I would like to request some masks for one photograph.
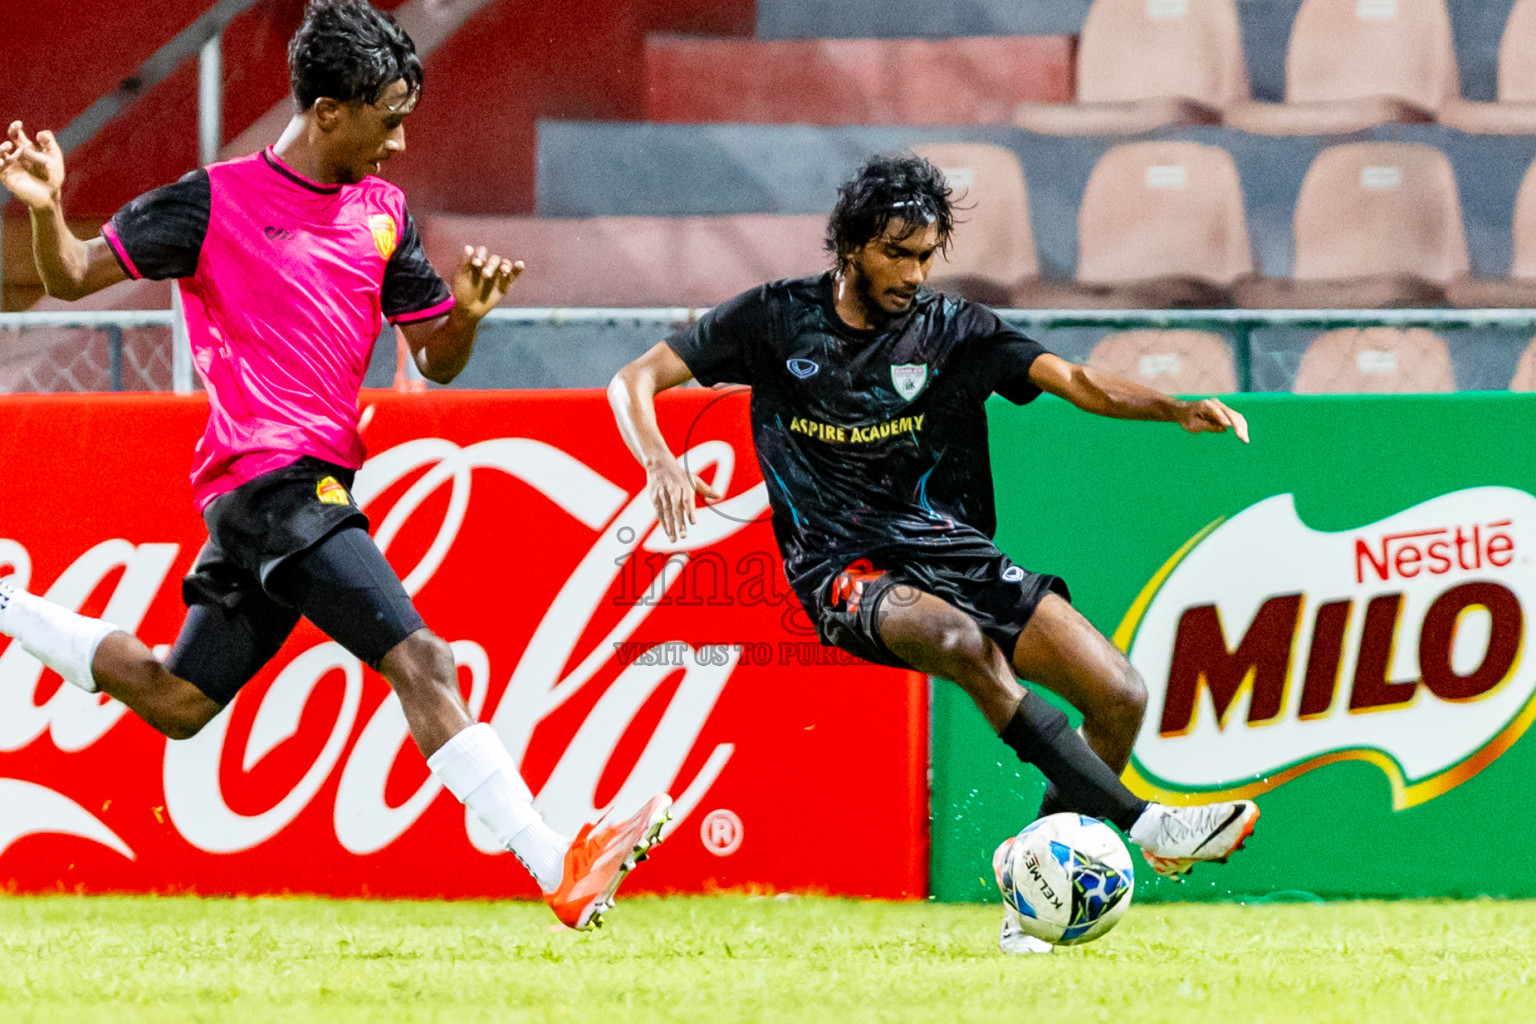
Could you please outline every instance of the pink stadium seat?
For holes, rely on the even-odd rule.
[[[1464,308],[1527,308],[1536,306],[1536,162],[1525,175],[1514,205],[1512,224],[1513,248],[1509,276],[1505,278],[1465,278],[1452,282],[1447,291],[1449,301]]]
[[[1038,281],[1039,270],[1023,170],[1012,151],[995,145],[957,144],[916,145],[913,151],[941,168],[962,209],[947,255],[938,259],[928,285],[936,290],[956,292],[972,300],[996,306],[1016,305],[1022,293]]]
[[[1292,391],[1299,394],[1344,393],[1378,394],[1455,391],[1455,383],[1450,355],[1444,340],[1423,327],[1404,330],[1380,327],[1337,329],[1317,337],[1305,351]]]
[[[1360,143],[1331,147],[1318,155],[1305,177],[1294,212],[1295,262],[1292,279],[1252,281],[1237,289],[1240,304],[1255,308],[1369,308],[1443,303],[1449,285],[1467,276],[1470,265],[1456,180],[1448,159],[1436,148],[1422,144]]]
[[[1282,104],[1247,104],[1228,110],[1226,122],[1245,131],[1275,135],[1350,133],[1381,122],[1432,122],[1441,106],[1460,97],[1460,82],[1446,0],[1304,0],[1293,25],[1287,57],[1286,103]]]
[[[444,275],[451,273],[468,241],[525,261],[527,268],[507,296],[506,304],[522,306],[710,306],[768,280],[817,273],[830,264],[823,247],[824,215],[784,216],[763,214],[720,217],[605,217],[571,220],[511,217],[428,215],[419,222],[428,257]]]
[[[1096,0],[1086,18],[1079,41],[1076,104],[1030,102],[1018,105],[1013,122],[1026,130],[1059,135],[1139,134],[1167,124],[1218,124],[1226,107],[1249,100],[1250,93],[1239,22],[1234,0]]]
[[[1519,392],[1529,392],[1536,391],[1536,338],[1523,351],[1513,378],[1509,386],[1509,390]]]
[[[1463,100],[1446,104],[1440,111],[1440,121],[1462,132],[1490,134],[1536,134],[1536,0],[1517,0],[1507,20],[1499,51],[1498,86],[1498,102],[1484,103]]]
[[[1138,330],[1111,334],[1098,343],[1088,357],[1087,364],[1170,394],[1206,394],[1229,393],[1237,390],[1234,362],[1226,341],[1219,333],[1194,330]]]
[[[958,38],[945,40],[885,39],[736,40],[651,35],[646,42],[645,120],[656,122],[708,123],[911,124],[1006,123],[1019,101],[1065,99],[1071,95],[1071,38],[1067,36]]]
[[[1218,147],[1183,141],[1152,141],[1123,144],[1105,153],[1088,179],[1079,214],[1077,285],[1097,293],[1096,305],[1122,307],[1210,306],[1229,303],[1233,286],[1252,275],[1253,263],[1240,180],[1230,154]]]

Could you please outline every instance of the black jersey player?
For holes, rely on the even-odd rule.
[[[995,517],[984,402],[993,392],[1022,405],[1046,391],[1098,416],[1175,422],[1191,433],[1232,431],[1247,442],[1244,417],[1217,399],[1186,402],[1052,355],[983,306],[923,288],[936,254],[947,245],[954,223],[950,191],[938,169],[917,156],[876,156],[842,187],[828,227],[835,268],[819,276],[766,284],[727,301],[619,371],[609,387],[610,402],[627,445],[645,468],[661,527],[675,540],[695,521],[697,498],[719,498],[674,457],[656,425],[654,395],[689,380],[750,386],[753,436],[789,581],[824,641],[873,662],[915,669],[962,685],[1006,744],[1043,771],[1049,783],[1041,814],[1070,809],[1108,820],[1130,836],[1157,871],[1170,876],[1186,873],[1197,860],[1225,860],[1250,834],[1259,809],[1248,801],[1178,808],[1142,801],[1119,782],[1145,710],[1146,687],[1124,656],[1072,607],[1064,581],[1017,564],[994,545]],[[1071,730],[1064,714],[1020,683],[1022,678],[1059,693],[1084,714],[1082,736]],[[1037,947],[1005,919],[1003,946],[1011,951]]]

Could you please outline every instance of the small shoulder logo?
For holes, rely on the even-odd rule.
[[[294,233],[288,229],[275,226],[267,226],[264,230],[265,236],[270,240],[291,240],[295,238]]]
[[[1014,583],[1022,581],[1025,576],[1025,571],[1022,567],[1015,565],[1010,565],[1003,570],[1000,577],[1005,581]]]
[[[928,364],[896,364],[891,366],[891,377],[894,388],[902,400],[911,401],[922,391],[927,381],[928,371]]]
[[[820,365],[812,360],[800,358],[791,358],[786,362],[787,367],[792,374],[798,378],[804,380],[816,375],[820,369]]]
[[[317,483],[316,491],[318,499],[323,503],[335,505],[347,505],[351,504],[349,496],[344,486],[332,476],[326,476]]]
[[[396,248],[398,237],[395,221],[387,214],[374,214],[369,217],[368,222],[375,246],[383,259],[389,260]]]

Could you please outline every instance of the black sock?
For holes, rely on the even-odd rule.
[[[1045,817],[1051,814],[1071,811],[1075,809],[1068,805],[1060,790],[1054,783],[1048,782],[1041,804],[1036,816],[1038,818]]]
[[[1047,804],[1054,798],[1062,806],[1112,823],[1127,833],[1147,806],[1147,802],[1135,796],[1069,725],[1066,715],[1031,691],[1027,690],[1017,712],[1000,733],[1000,738],[1012,748],[1023,761],[1036,765],[1048,779]]]

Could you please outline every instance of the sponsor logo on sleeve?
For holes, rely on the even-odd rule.
[[[790,358],[786,363],[788,370],[796,377],[803,380],[816,375],[820,369],[820,365],[812,360],[801,358]]]
[[[323,503],[335,505],[347,505],[351,503],[346,488],[332,476],[326,476],[318,482],[316,490],[318,499]]]
[[[1176,552],[1143,589],[1114,637],[1149,684],[1152,698],[1126,779],[1131,788],[1148,798],[1200,792],[1206,798],[1256,795],[1330,763],[1358,759],[1386,774],[1399,810],[1432,800],[1475,776],[1513,745],[1536,719],[1536,663],[1524,660],[1525,607],[1536,600],[1536,497],[1514,488],[1481,487],[1445,494],[1367,526],[1336,532],[1317,531],[1300,522],[1291,494],[1274,496],[1205,528]]]

